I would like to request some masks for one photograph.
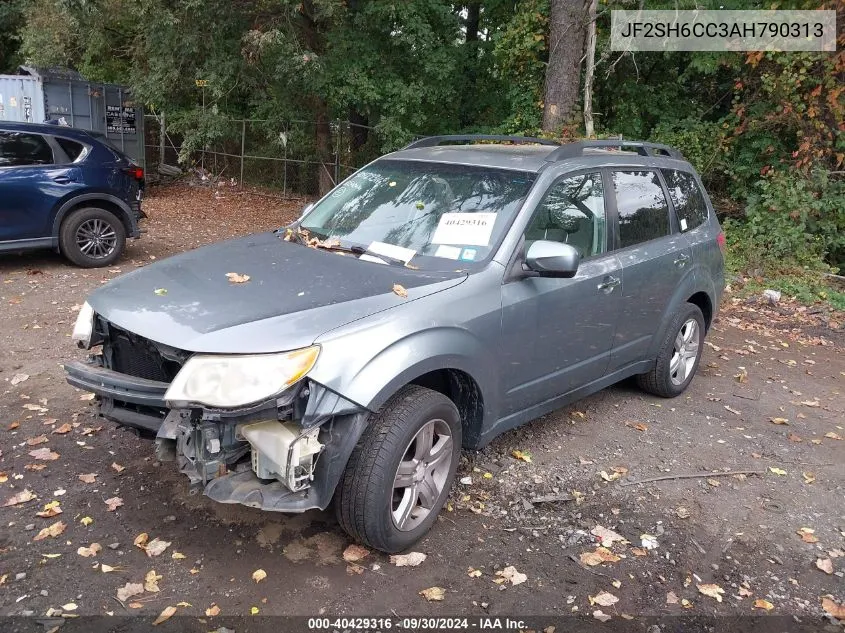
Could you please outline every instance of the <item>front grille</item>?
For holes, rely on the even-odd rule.
[[[141,378],[163,382],[171,382],[181,367],[180,363],[164,357],[153,343],[147,339],[108,324],[108,333],[104,341],[104,356],[110,368],[117,372]]]

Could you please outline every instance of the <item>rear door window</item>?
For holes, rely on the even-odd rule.
[[[68,139],[59,137],[55,137],[55,139],[67,156],[71,162],[75,162],[82,154],[85,149],[84,145],[78,142]]]
[[[53,164],[54,160],[51,147],[41,135],[21,132],[7,131],[0,131],[0,167],[35,165],[46,165]]]
[[[618,213],[620,249],[669,235],[670,229],[668,203],[657,173],[649,170],[613,171],[613,181]]]
[[[699,226],[707,220],[709,213],[704,197],[696,180],[692,174],[683,171],[663,169],[663,173],[675,211],[682,232],[691,230]]]

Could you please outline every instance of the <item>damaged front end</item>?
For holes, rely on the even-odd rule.
[[[232,392],[225,368],[226,357],[194,355],[165,346],[120,329],[98,316],[85,346],[103,346],[85,362],[69,362],[65,366],[70,384],[96,393],[101,416],[148,433],[155,432],[156,454],[160,461],[173,463],[188,477],[191,495],[200,491],[218,502],[241,504],[270,511],[297,512],[328,506],[346,463],[366,424],[369,411],[303,376],[308,370],[291,374],[289,386],[275,395],[244,407],[197,404],[195,395],[213,403],[242,395],[264,378],[243,381],[247,386]],[[241,371],[242,357],[235,357],[229,371]],[[260,358],[260,362],[273,361],[271,354]],[[215,389],[207,387],[217,381]]]

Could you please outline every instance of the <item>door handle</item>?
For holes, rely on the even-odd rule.
[[[673,263],[677,266],[681,268],[690,260],[689,256],[685,254],[681,254],[678,258],[673,261]]]
[[[597,288],[602,291],[609,294],[613,289],[621,284],[621,279],[611,276],[607,276],[602,282],[598,284]]]
[[[66,176],[57,176],[53,178],[54,182],[58,183],[59,184],[68,184],[73,181],[70,177]]]

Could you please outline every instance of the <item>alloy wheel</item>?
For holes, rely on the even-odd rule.
[[[688,319],[681,327],[675,339],[672,357],[670,362],[669,371],[672,383],[677,386],[682,384],[687,380],[694,368],[699,351],[699,325],[695,319]]]
[[[99,218],[91,218],[80,224],[76,232],[75,239],[78,247],[82,254],[94,259],[102,259],[107,257],[112,254],[116,246],[117,240],[117,236],[115,231],[109,223]]]

